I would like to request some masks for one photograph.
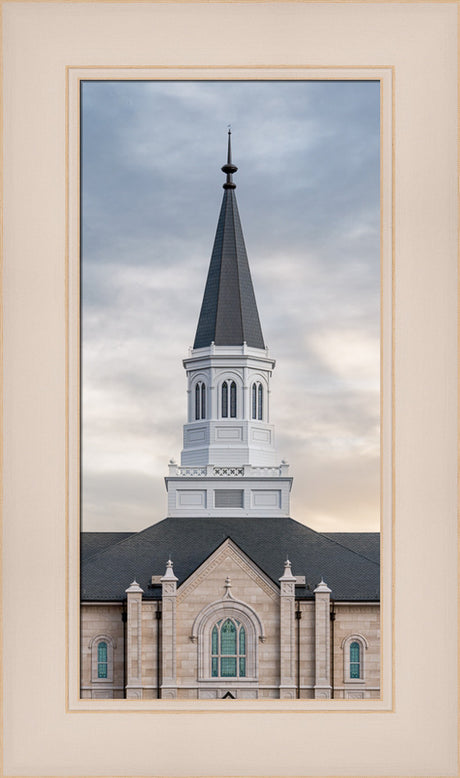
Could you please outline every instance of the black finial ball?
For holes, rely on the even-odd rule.
[[[226,163],[221,169],[223,172],[230,175],[236,172],[238,169],[236,166],[231,163]]]

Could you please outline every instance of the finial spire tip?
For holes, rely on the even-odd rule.
[[[233,189],[237,186],[234,184],[232,176],[236,172],[238,168],[232,163],[231,144],[231,126],[229,123],[228,128],[228,144],[227,163],[221,168],[224,173],[226,173],[227,177],[225,184],[223,186],[224,189]]]

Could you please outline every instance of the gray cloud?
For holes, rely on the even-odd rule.
[[[376,528],[378,509],[379,325],[379,92],[377,83],[336,82],[167,82],[87,82],[82,88],[82,266],[83,486],[84,525],[86,529],[137,529],[165,516],[166,503],[163,481],[170,455],[178,457],[185,414],[185,379],[181,361],[194,337],[221,198],[226,145],[226,124],[232,121],[237,194],[265,339],[278,362],[273,381],[272,416],[276,423],[279,456],[289,460],[297,477],[293,490],[294,516],[322,529]]]

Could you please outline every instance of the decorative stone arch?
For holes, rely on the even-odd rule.
[[[209,681],[222,683],[222,678],[212,677],[211,666],[211,635],[213,627],[222,619],[228,618],[237,620],[244,626],[246,634],[246,681],[256,681],[258,677],[258,642],[265,642],[265,634],[263,624],[257,613],[247,604],[232,597],[228,597],[210,604],[203,609],[197,616],[193,624],[191,637],[192,641],[197,643],[198,653],[198,681]],[[229,679],[225,678],[225,683],[228,684]]]
[[[91,681],[94,683],[113,683],[113,667],[114,649],[116,649],[116,641],[110,635],[104,634],[99,634],[90,640],[88,646],[91,652]],[[105,643],[107,647],[107,677],[98,677],[98,649],[100,643]]]
[[[357,684],[363,684],[365,681],[365,651],[368,649],[369,645],[368,641],[365,636],[359,633],[355,633],[347,636],[342,641],[341,646],[342,652],[343,650],[344,683]],[[359,644],[359,648],[360,666],[358,678],[350,678],[350,645],[355,642]]]

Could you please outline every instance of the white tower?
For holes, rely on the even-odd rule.
[[[226,175],[224,193],[206,285],[193,348],[183,363],[187,374],[187,422],[184,426],[184,442],[180,467],[171,462],[166,483],[168,494],[168,516],[251,516],[255,517],[289,515],[289,494],[292,482],[285,463],[278,464],[274,442],[274,429],[269,416],[270,380],[275,363],[269,356],[263,339],[236,200],[233,176],[237,169],[231,159],[231,134],[229,130],[227,163],[221,168]]]

